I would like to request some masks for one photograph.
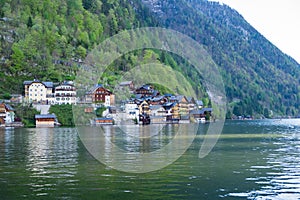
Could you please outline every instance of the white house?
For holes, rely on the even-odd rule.
[[[129,102],[125,104],[125,108],[126,118],[129,119],[136,119],[134,118],[138,119],[139,113],[138,105],[136,103],[132,102]]]
[[[10,124],[10,123],[14,122],[15,116],[14,110],[9,104],[1,103],[0,104],[0,125]]]
[[[64,82],[55,88],[55,95],[54,93],[55,99],[55,104],[60,104],[58,105],[65,104],[76,104],[77,100],[76,99],[76,89],[73,84],[73,82],[69,81],[68,82]]]
[[[167,114],[167,112],[162,105],[151,105],[150,108],[152,117],[153,116],[166,116]]]

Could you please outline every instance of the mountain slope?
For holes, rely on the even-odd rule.
[[[89,52],[105,39],[125,29],[150,26],[160,26],[173,29],[188,35],[196,40],[204,46],[220,69],[226,89],[230,111],[227,116],[231,116],[232,112],[236,115],[246,115],[263,114],[267,117],[272,111],[278,114],[295,116],[299,113],[300,91],[299,85],[300,69],[299,64],[290,57],[284,54],[267,40],[245,21],[238,13],[227,6],[203,0],[108,0],[16,0],[0,0],[0,99],[6,93],[23,93],[22,81],[35,78],[54,81],[71,80],[75,78],[81,63]],[[167,53],[147,50],[133,53],[125,56],[115,62],[116,67],[108,76],[109,83],[114,83],[118,76],[117,70],[125,71],[129,70],[145,57],[139,55],[148,53],[154,57],[156,62],[162,62],[172,67],[186,76],[199,93],[203,93],[200,85],[202,79],[192,72],[189,65],[176,56]]]
[[[14,1],[8,0],[0,0],[0,63],[1,67],[0,74],[0,95],[4,93],[22,93],[23,89],[22,84],[23,80],[37,78],[43,80],[61,81],[66,79],[70,80],[74,79],[80,63],[88,53],[93,48],[106,38],[122,30],[136,27],[145,26],[149,23],[156,24],[149,15],[139,2],[129,2],[125,0],[37,0],[18,0]],[[148,18],[141,17],[145,15],[149,16]]]
[[[300,94],[298,86],[300,82],[300,67],[298,63],[290,57],[284,54],[247,23],[236,11],[225,5],[221,5],[215,2],[209,2],[205,0],[168,0],[164,1],[152,0],[143,0],[143,3],[149,7],[152,12],[160,21],[165,27],[177,30],[190,36],[205,46],[214,60],[219,66],[222,73],[230,106],[235,115],[250,115],[257,113],[268,115],[270,110],[285,115],[297,115],[299,112]]]

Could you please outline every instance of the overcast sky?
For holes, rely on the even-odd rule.
[[[250,24],[270,41],[285,53],[289,55],[295,59],[300,64],[300,0],[215,0],[226,4],[238,11]]]

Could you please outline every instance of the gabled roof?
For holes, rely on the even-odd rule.
[[[92,88],[91,89],[88,93],[89,94],[94,93],[97,89],[102,88],[110,92],[111,91],[105,88],[104,87],[102,84],[97,84]]]
[[[175,102],[168,102],[166,103],[165,103],[161,106],[163,106],[165,110],[168,110],[172,108],[178,104]]]
[[[190,103],[195,103],[195,99],[192,97],[186,97],[187,101]]]
[[[179,95],[177,96],[176,97],[176,98],[178,102],[182,102],[184,98],[185,99],[188,101],[186,97],[183,95]]]

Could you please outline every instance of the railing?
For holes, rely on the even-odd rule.
[[[76,91],[76,89],[74,87],[73,89],[71,88],[68,89],[64,88],[65,89],[61,88],[63,89],[56,88],[55,91]]]
[[[76,95],[74,94],[55,94],[55,97],[76,97]]]

